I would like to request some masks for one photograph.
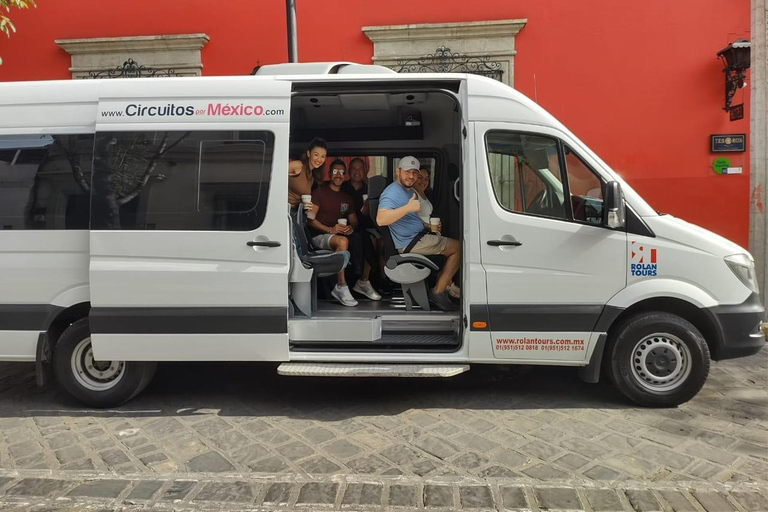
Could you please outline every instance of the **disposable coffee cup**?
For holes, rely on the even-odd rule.
[[[438,217],[430,217],[430,229],[433,233],[437,233],[439,230],[440,222],[440,218]]]
[[[346,218],[342,218],[337,220],[337,223],[343,226],[347,226],[347,220]]]
[[[301,195],[301,197],[302,205],[305,206],[312,203],[312,196],[310,195]],[[309,209],[305,208],[306,214],[308,219],[315,219],[316,214],[314,213],[313,209]]]

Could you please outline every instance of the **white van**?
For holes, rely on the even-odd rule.
[[[766,342],[760,328],[763,317],[751,256],[744,249],[708,231],[656,211],[557,120],[523,95],[492,79],[466,74],[397,74],[376,66],[314,63],[263,67],[260,76],[62,81],[0,84],[0,360],[36,362],[40,382],[50,367],[58,381],[72,396],[93,407],[115,406],[132,398],[149,383],[158,361],[277,361],[281,375],[452,377],[475,364],[573,365],[585,381],[596,382],[602,370],[629,399],[646,406],[673,406],[691,399],[705,383],[711,361],[756,354]],[[402,294],[350,308],[317,297],[317,279],[339,271],[305,243],[302,216],[292,216],[287,204],[289,155],[300,153],[314,136],[327,138],[329,156],[364,157],[368,163],[372,208],[402,156],[411,154],[432,167],[432,200],[444,234],[462,242],[462,265],[456,281],[462,291],[459,312],[433,311],[422,296],[439,260],[388,255],[386,274],[402,288]]]

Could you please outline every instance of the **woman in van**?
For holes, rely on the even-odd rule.
[[[299,160],[290,160],[289,165],[289,186],[288,201],[292,209],[296,209],[301,202],[304,195],[304,207],[309,217],[314,218],[318,210],[317,206],[311,203],[311,194],[313,189],[323,183],[323,169],[327,155],[327,144],[323,138],[314,138],[310,143],[307,149],[301,156]]]
[[[418,214],[423,223],[428,227],[430,223],[430,218],[433,210],[433,206],[428,196],[427,190],[430,184],[430,172],[426,167],[422,167],[419,171],[419,176],[413,188],[417,192],[420,208]]]
[[[419,171],[419,176],[413,187],[416,192],[420,204],[420,208],[418,215],[424,224],[426,229],[430,229],[431,218],[433,210],[433,206],[428,196],[430,195],[430,170],[426,167],[421,167]],[[455,283],[451,282],[447,289],[449,296],[455,299],[459,299],[460,295],[460,289]],[[438,228],[438,234],[442,230],[441,223]]]

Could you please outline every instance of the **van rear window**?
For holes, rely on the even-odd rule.
[[[13,230],[89,229],[89,199],[93,143],[93,134],[71,135],[47,134],[37,135],[0,136],[0,229]]]

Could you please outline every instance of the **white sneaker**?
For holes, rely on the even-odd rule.
[[[358,303],[354,298],[349,290],[348,286],[344,286],[342,287],[337,284],[332,291],[331,295],[339,301],[342,305],[351,307],[359,305]]]
[[[377,293],[369,281],[364,281],[360,278],[353,287],[353,291],[360,294],[365,296],[372,300],[377,301],[381,299],[381,295]]]
[[[457,299],[460,298],[460,289],[455,283],[451,283],[447,288],[447,290],[450,296]]]

